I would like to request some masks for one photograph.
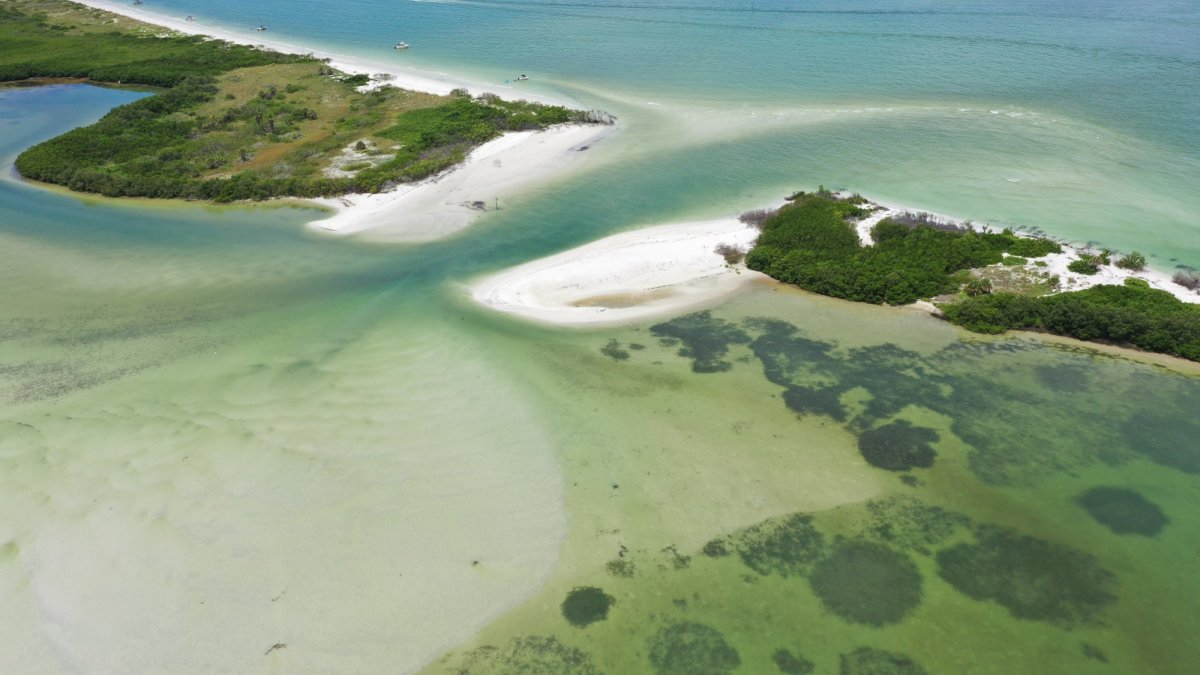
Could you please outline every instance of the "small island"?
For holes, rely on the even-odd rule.
[[[1135,348],[1200,361],[1200,305],[1181,300],[1199,285],[1195,275],[1180,271],[1172,281],[1179,293],[1153,288],[1147,279],[1133,275],[1145,269],[1146,258],[1135,252],[1113,260],[1112,252],[1064,252],[1064,246],[1046,238],[1020,236],[1008,229],[997,232],[923,214],[893,213],[857,195],[842,195],[822,188],[813,193],[797,192],[780,209],[749,212],[742,220],[761,228],[761,235],[745,256],[746,267],[822,295],[875,304],[903,305],[931,299],[944,318],[972,331],[997,334],[1009,329],[1035,330],[1073,338]],[[1113,265],[1127,272],[1118,284],[1096,284],[1080,290],[1062,290],[1062,279],[1043,257],[1073,257],[1062,272],[1088,276],[1097,274],[1102,266]],[[871,217],[877,211],[886,212],[883,217]]]
[[[192,35],[183,35],[63,0],[15,0],[0,9],[0,82],[89,82],[149,89],[155,94],[113,110],[95,124],[71,131],[25,150],[15,162],[22,177],[106,196],[231,201],[292,197],[309,198],[383,192],[433,176],[463,162],[473,149],[506,133],[536,131],[567,124],[611,124],[612,119],[601,113],[524,101],[506,101],[493,94],[472,95],[462,88],[443,96],[390,87],[386,77],[344,73],[311,56],[284,53]]]
[[[595,326],[634,322],[708,306],[766,277],[826,296],[863,303],[919,307],[974,332],[995,334],[1018,328],[1200,361],[1200,277],[1183,269],[1172,277],[1147,268],[1144,256],[1078,249],[1050,239],[879,205],[861,196],[823,189],[795,192],[776,206],[753,210],[725,219],[657,225],[624,232],[477,279],[469,287],[472,299],[497,311],[557,325]]]

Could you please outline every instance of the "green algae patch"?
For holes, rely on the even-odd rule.
[[[1116,580],[1112,573],[1101,567],[1093,555],[1063,545],[992,526],[982,526],[976,543],[963,543],[941,551],[936,556],[939,576],[959,591],[978,601],[995,601],[1017,618],[1047,622],[1067,628],[1095,623],[1097,615],[1117,599],[1112,590]]]
[[[839,675],[926,675],[927,671],[913,660],[905,655],[880,649],[861,647],[848,654],[841,655]]]
[[[561,610],[564,617],[571,625],[582,628],[596,622],[606,620],[610,607],[615,603],[615,599],[597,587],[578,587],[569,592],[561,606]]]
[[[657,675],[724,675],[732,672],[741,665],[740,655],[725,639],[722,633],[710,626],[693,622],[680,622],[661,629],[648,640],[649,659]]]
[[[723,359],[732,345],[750,343],[750,336],[734,324],[725,320],[713,317],[710,312],[705,311],[679,317],[670,321],[654,325],[650,329],[651,333],[660,338],[679,340],[682,344],[678,352],[679,356],[693,359],[692,370],[698,373],[713,373],[727,371],[732,368],[732,363]]]
[[[475,649],[467,653],[458,667],[453,670],[457,675],[527,675],[531,673],[541,673],[561,675],[602,675],[602,671],[596,668],[587,652],[563,644],[554,637],[531,635],[511,639],[503,648],[487,645]]]
[[[615,339],[610,339],[604,346],[599,349],[601,353],[617,361],[621,361],[628,360],[631,355],[629,351],[621,347],[620,343]]]
[[[1172,665],[1188,663],[1186,600],[1156,596],[1169,586],[1140,572],[1177,573],[1169,567],[1124,565],[1151,550],[1169,552],[1188,535],[1175,495],[1188,478],[1145,461],[1130,466],[1139,485],[1172,479],[1157,501],[1178,523],[1168,539],[1126,551],[1129,543],[1089,524],[1072,499],[1104,481],[1112,469],[1140,457],[1121,439],[1120,426],[1134,412],[1167,405],[1200,381],[1164,379],[1145,366],[1088,354],[1036,348],[1020,340],[910,351],[907,343],[860,348],[825,339],[819,319],[800,328],[781,321],[757,322],[714,310],[713,324],[726,319],[753,338],[746,350],[732,344],[720,359],[738,365],[743,355],[764,359],[762,369],[737,367],[718,377],[690,372],[694,358],[676,355],[684,340],[665,347],[645,329],[569,338],[588,363],[609,362],[596,351],[612,337],[623,350],[633,340],[648,346],[625,362],[596,370],[623,385],[587,389],[618,392],[631,414],[606,420],[570,457],[567,483],[590,487],[573,492],[572,510],[582,518],[554,585],[470,646],[503,644],[515,635],[550,635],[589,654],[608,673],[839,673],[949,673],[1002,662],[1013,672],[1079,672],[1101,664],[1079,648],[1081,638],[1102,646],[1116,671],[1148,670],[1158,658],[1127,649],[1121,637],[1152,629]],[[1060,622],[1026,620],[1000,603],[971,598],[941,573],[937,552],[982,544],[985,532],[1020,524],[1043,540],[1068,543],[1102,567],[1121,572],[1122,601],[1095,615],[1096,621],[1064,635]],[[855,444],[860,435],[898,422],[930,433],[918,441],[936,450],[934,470],[895,473],[868,466]],[[579,629],[566,622],[559,609],[569,589],[595,586],[618,598],[606,619]],[[822,490],[838,490],[842,474],[868,476],[873,488],[852,500],[822,503]],[[829,402],[829,414],[795,415],[783,398],[801,388]],[[1105,385],[1104,393],[1057,391],[1042,380],[1078,381],[1082,373]],[[999,484],[1022,486],[1014,490],[977,479],[968,463],[971,453],[987,456]],[[779,460],[753,474],[731,474],[727,460],[753,462],[768,456]],[[1044,592],[1027,570],[1009,584],[1017,597]],[[993,444],[975,448],[951,426],[963,420]],[[840,462],[817,483],[800,483],[836,451]],[[678,508],[682,495],[662,486],[675,485],[712,497]],[[678,438],[623,426],[645,414],[646,429],[681,428]],[[696,391],[695,408],[662,393],[668,388]],[[628,450],[617,455],[615,443],[595,444],[611,428]],[[592,381],[564,373],[564,393]],[[1052,557],[1030,567],[1059,583],[1044,567],[1057,564]],[[666,455],[667,438],[689,452]],[[914,488],[901,484],[900,475],[920,476]],[[1146,606],[1165,606],[1164,613],[1147,618]],[[1013,643],[1038,647],[1014,651]]]
[[[813,526],[813,516],[806,514],[794,514],[780,518],[768,520],[736,533],[733,538],[733,546],[744,564],[761,575],[779,574],[784,577],[806,574],[811,566],[825,551],[824,536]],[[716,544],[709,542],[705,548],[706,555],[711,548],[715,555],[720,555]]]
[[[930,468],[934,464],[936,452],[930,445],[939,439],[937,432],[931,429],[915,426],[905,420],[899,420],[889,424],[863,432],[858,439],[858,447],[864,459],[873,466],[890,471],[905,472],[917,468]]]
[[[1085,509],[1092,518],[1117,534],[1135,534],[1150,537],[1156,536],[1169,521],[1159,506],[1145,498],[1142,494],[1129,489],[1113,487],[1095,487],[1076,497],[1077,503]]]
[[[922,578],[914,562],[906,555],[881,544],[864,540],[851,540],[838,543],[830,554],[815,565],[809,580],[813,590],[826,608],[849,622],[879,627],[900,622],[920,603],[922,596]]]
[[[702,554],[711,558],[718,558],[725,557],[731,554],[729,547],[724,539],[719,538],[708,541],[702,549]]]
[[[1052,391],[1067,393],[1086,392],[1091,385],[1092,376],[1088,369],[1078,364],[1050,364],[1037,367],[1035,371],[1038,382]]]
[[[631,561],[619,558],[608,561],[605,566],[607,573],[615,577],[626,578],[631,578],[635,576],[636,570],[635,564]]]
[[[852,349],[840,354],[836,344],[807,338],[792,324],[772,318],[749,318],[742,323],[745,328],[759,334],[750,344],[751,351],[762,363],[764,374],[769,381],[784,388],[783,400],[796,413],[826,415],[840,422],[852,421],[856,428],[866,428],[877,422],[893,416],[910,404],[939,399],[943,390],[929,375],[925,356],[891,344]],[[846,405],[842,396],[859,389],[869,394],[863,411],[857,412]]]
[[[834,387],[817,388],[790,385],[786,388],[783,395],[784,403],[792,410],[800,414],[807,414],[826,415],[840,422],[847,419],[848,414],[842,403],[841,396],[843,392],[842,388]]]
[[[969,527],[972,521],[963,514],[945,509],[911,496],[898,496],[869,502],[866,506],[870,519],[864,531],[867,536],[904,550],[927,556],[932,554],[932,550]]]
[[[815,664],[801,655],[793,654],[789,649],[777,649],[772,656],[772,660],[780,672],[789,675],[806,675],[815,671]]]
[[[1189,474],[1200,474],[1200,445],[1197,441],[1200,436],[1200,425],[1187,414],[1166,415],[1154,413],[1146,413],[1134,416],[1123,425],[1122,432],[1130,446],[1137,452],[1153,462]]]

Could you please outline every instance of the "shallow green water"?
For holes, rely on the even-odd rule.
[[[763,285],[700,317],[619,329],[566,331],[528,325],[472,307],[458,285],[472,276],[640,224],[728,213],[814,182],[872,185],[870,193],[972,215],[988,209],[1052,230],[1087,210],[1116,208],[1103,180],[1148,186],[1142,197],[1167,214],[1188,209],[1191,191],[1168,189],[1144,163],[1175,161],[1109,130],[1096,145],[1079,145],[1081,125],[937,107],[910,110],[796,115],[766,128],[730,122],[718,134],[679,125],[675,112],[642,111],[598,153],[594,169],[530,192],[456,239],[418,247],[379,247],[312,236],[300,227],[315,212],[295,208],[238,209],[98,203],[0,181],[0,506],[0,624],[10,627],[0,664],[14,672],[364,672],[467,665],[470,672],[529,672],[533,663],[563,659],[609,672],[773,672],[777,650],[828,673],[872,658],[919,662],[927,672],[1183,672],[1200,658],[1193,641],[1200,590],[1191,575],[1197,544],[1196,376],[1024,338],[979,340],[915,312],[849,305]],[[90,118],[135,94],[75,86],[0,92],[0,157]],[[1112,528],[1093,518],[1078,499],[1098,486],[1133,491],[1158,508]],[[973,160],[1029,143],[1019,166],[1064,187],[1027,194]],[[598,586],[615,600],[605,619],[580,628],[565,621],[559,604],[576,586]],[[932,164],[914,152],[913,124],[981,153]],[[1163,229],[1111,232],[1165,258],[1195,245]],[[906,472],[874,467],[863,458],[873,456],[898,452]],[[708,130],[729,115],[683,112]],[[1131,175],[1106,170],[1128,157],[1144,160]],[[870,128],[846,120],[870,114]]]
[[[1195,660],[1196,588],[1188,573],[1197,541],[1195,481],[1200,465],[1192,408],[1200,380],[1073,346],[1056,346],[1025,338],[961,341],[958,332],[923,316],[881,308],[852,307],[797,292],[762,289],[744,295],[714,312],[678,318],[664,325],[557,337],[536,347],[553,372],[543,391],[564,456],[572,530],[561,566],[543,594],[432,670],[533,673],[534,664],[576,663],[574,672],[782,672],[773,659],[781,648],[823,672],[837,672],[856,650],[868,647],[919,663],[928,673],[1093,672],[1185,672]],[[1140,495],[1153,504],[1150,515],[1118,505],[1115,529],[1088,514],[1079,497],[1100,485]],[[613,601],[604,619],[572,626],[560,605],[579,587],[601,588]],[[530,353],[527,336],[514,331],[506,348],[509,364]],[[911,466],[872,467],[867,457],[911,457]],[[896,668],[843,672],[916,672]]]

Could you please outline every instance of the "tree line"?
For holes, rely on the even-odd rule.
[[[939,307],[947,319],[970,330],[985,333],[1001,333],[1009,329],[1037,330],[1084,340],[1103,342],[1177,356],[1200,362],[1200,306],[1183,302],[1168,292],[1151,288],[1143,280],[1131,278],[1123,286],[1103,285],[1083,290],[1040,297],[1031,297],[1002,293],[973,297]]]

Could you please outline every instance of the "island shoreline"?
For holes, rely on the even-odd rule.
[[[480,306],[543,324],[581,328],[629,323],[678,313],[718,302],[745,287],[750,281],[771,279],[766,275],[746,269],[742,263],[726,265],[714,248],[721,242],[749,249],[759,232],[736,217],[652,226],[618,233],[539,259],[469,280],[464,291]],[[1037,259],[1046,263],[1043,273],[1063,279],[1062,291],[1075,291],[1104,284],[1122,284],[1126,278],[1143,278],[1153,288],[1167,291],[1185,303],[1200,303],[1200,295],[1175,284],[1167,273],[1147,267],[1142,270],[1125,270],[1108,264],[1096,275],[1082,275],[1067,270],[1067,264],[1089,250],[1054,238],[1064,251]],[[882,208],[856,224],[860,237],[870,240],[869,226],[886,217],[919,210],[869,198],[869,203]],[[941,313],[928,299],[900,306],[937,316]],[[936,219],[959,223],[963,220],[921,210]],[[649,261],[645,253],[651,249],[660,257]],[[780,201],[760,208],[777,210]]]
[[[616,124],[561,124],[534,132],[508,132],[472,150],[464,161],[432,176],[379,193],[350,193],[324,198],[285,197],[275,201],[319,209],[331,215],[307,221],[306,228],[320,234],[361,237],[389,243],[422,243],[450,236],[463,230],[489,209],[479,207],[479,203],[497,205],[524,189],[581,167],[575,156],[614,132]],[[292,43],[242,34],[227,28],[187,21],[140,8],[132,8],[105,0],[85,0],[79,4],[178,34],[196,35],[279,52],[313,56],[346,73],[369,75],[373,80],[360,91],[386,85],[443,96],[462,89],[477,95],[489,92],[465,80],[439,79],[384,63],[318,50],[309,50]],[[521,94],[523,99],[560,104],[545,97],[529,96],[515,90],[502,92],[507,95]],[[208,201],[164,200],[189,205]],[[18,176],[21,181],[40,186],[44,183]],[[71,191],[71,194],[103,197],[92,193]],[[258,202],[236,200],[235,207]],[[72,83],[99,84],[83,78]]]

